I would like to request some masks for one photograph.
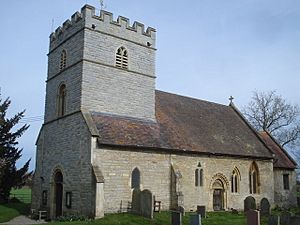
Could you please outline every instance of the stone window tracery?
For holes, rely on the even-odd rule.
[[[240,179],[240,175],[239,170],[235,167],[232,173],[231,180],[231,189],[232,193],[238,193],[239,191],[239,182],[241,178]]]
[[[200,166],[202,165],[200,164],[197,166],[200,167],[195,170],[195,185],[196,187],[203,186],[203,170]]]
[[[255,194],[259,193],[259,172],[257,164],[254,162],[253,162],[250,167],[249,176],[249,182],[250,194]]]

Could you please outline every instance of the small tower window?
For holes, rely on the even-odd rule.
[[[61,53],[60,62],[60,70],[64,70],[62,69],[66,68],[66,59],[67,57],[66,52],[64,49]]]
[[[65,115],[66,107],[66,86],[67,85],[63,84],[59,87],[58,102],[58,116],[63,116]]]
[[[128,54],[127,50],[123,47],[121,47],[117,50],[116,55],[116,67],[122,68],[124,69],[128,69]]]

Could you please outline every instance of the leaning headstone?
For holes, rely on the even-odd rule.
[[[183,206],[178,206],[177,212],[178,211],[183,215],[181,216],[185,216],[185,210]]]
[[[152,219],[153,217],[153,197],[151,191],[147,190],[143,190],[140,195],[140,212],[141,216],[143,216]]]
[[[286,211],[282,213],[280,217],[280,219],[281,225],[290,225],[291,213]]]
[[[182,225],[182,215],[181,213],[176,211],[172,211],[171,214],[171,225]]]
[[[294,216],[290,218],[290,225],[299,225],[300,223],[300,216]]]
[[[206,207],[202,205],[197,205],[197,214],[200,214],[201,216],[201,218],[206,218]]]
[[[141,202],[140,197],[141,193],[140,189],[136,188],[133,190],[132,197],[132,212],[136,214],[140,214],[141,208]]]
[[[260,209],[261,215],[270,215],[270,204],[267,198],[263,198],[260,203]]]
[[[201,225],[201,215],[199,214],[191,214],[190,217],[190,225]]]
[[[268,225],[280,225],[280,217],[277,215],[270,215],[268,221]]]
[[[248,210],[246,213],[247,219],[247,225],[260,225],[260,212],[256,210],[250,210],[252,209]]]
[[[252,196],[248,196],[244,201],[244,212],[246,212],[251,209],[254,210],[256,209],[256,204],[255,200]]]

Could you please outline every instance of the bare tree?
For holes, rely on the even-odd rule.
[[[274,136],[277,140],[282,146],[289,145],[295,145],[299,142],[300,138],[300,107],[289,103],[281,96],[276,94],[276,91],[271,91],[269,92],[254,92],[252,99],[246,107],[244,107],[243,112],[246,117],[249,121],[254,127],[258,131],[267,131]]]

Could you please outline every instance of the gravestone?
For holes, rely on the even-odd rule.
[[[153,218],[153,197],[151,191],[147,190],[143,190],[140,194],[140,215],[151,219]]]
[[[260,212],[256,210],[253,210],[249,209],[246,213],[247,221],[247,225],[260,225]]]
[[[171,214],[171,225],[182,225],[182,215],[181,213],[176,211],[172,211]]]
[[[177,210],[178,211],[183,215],[181,216],[185,216],[185,210],[183,206],[179,206]]]
[[[252,196],[248,196],[244,201],[244,212],[246,212],[251,209],[254,210],[256,209],[256,204],[255,200]]]
[[[291,213],[286,211],[282,213],[280,217],[280,219],[281,225],[290,225]]]
[[[206,207],[205,206],[197,205],[197,214],[200,214],[201,216],[201,218],[206,218]]]
[[[300,204],[300,197],[297,197],[297,205],[299,208]]]
[[[141,208],[141,204],[140,206],[141,202],[140,197],[141,193],[140,189],[136,188],[133,190],[132,197],[132,212],[136,214],[140,214]]]
[[[268,225],[280,225],[280,217],[277,215],[270,215],[268,221]]]
[[[290,221],[290,225],[299,225],[300,223],[300,216],[294,216],[292,217],[291,217]]]
[[[267,198],[263,198],[260,203],[260,209],[261,215],[270,215],[270,204]]]
[[[199,214],[191,214],[190,217],[190,225],[201,225],[201,215]]]

